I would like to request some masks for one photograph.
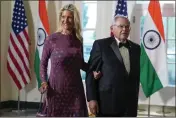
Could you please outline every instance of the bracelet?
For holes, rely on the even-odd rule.
[[[47,85],[47,82],[42,82],[41,85],[44,86],[42,85]]]

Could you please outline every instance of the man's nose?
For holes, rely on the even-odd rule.
[[[127,28],[126,27],[122,27],[122,31],[127,31]]]
[[[129,29],[129,26],[123,26],[122,29]]]

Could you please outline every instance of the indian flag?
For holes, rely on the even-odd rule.
[[[145,20],[144,25],[143,34],[141,44],[141,52],[140,69],[141,67],[140,79],[141,83],[144,93],[146,96],[147,97],[151,96],[152,94],[166,86],[167,86],[168,82],[168,76],[166,54],[166,42],[164,34],[164,30],[162,21],[162,17],[160,7],[159,1],[157,0],[151,0],[148,7],[148,14]]]
[[[44,42],[49,33],[49,26],[48,17],[47,13],[45,0],[39,0],[39,4],[38,9],[39,7],[39,12],[37,26],[37,34],[36,49],[35,55],[34,70],[36,74],[36,76],[38,83],[38,87],[42,86],[41,85],[40,74],[40,62],[42,54]],[[49,60],[48,68],[50,68],[50,62]],[[48,69],[48,73],[49,75],[49,70],[51,69]]]

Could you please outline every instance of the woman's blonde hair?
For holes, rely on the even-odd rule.
[[[81,33],[82,29],[81,28],[80,16],[79,12],[76,7],[72,4],[68,4],[64,6],[63,6],[60,11],[59,14],[59,21],[58,28],[57,32],[61,32],[62,31],[61,24],[61,18],[63,11],[67,10],[72,12],[74,17],[74,32],[76,33],[76,37],[82,42],[82,38]]]

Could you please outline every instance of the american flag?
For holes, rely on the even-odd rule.
[[[29,56],[29,43],[28,28],[27,19],[25,15],[25,11],[23,1],[21,0],[15,0],[15,2],[13,12],[13,16],[12,20],[11,31],[9,41],[8,53],[7,58],[7,68],[10,75],[13,80],[18,88],[20,90],[25,87],[25,85],[29,83],[30,81],[30,75]]]
[[[128,17],[127,8],[127,1],[125,0],[117,0],[117,3],[115,12],[114,17],[117,16],[121,16]],[[111,34],[109,35],[113,36],[113,35],[112,31]],[[109,28],[112,30],[112,26]]]
[[[115,12],[114,16],[118,16],[116,15],[121,16],[128,17],[127,8],[127,1],[125,0],[118,0],[117,3]]]

